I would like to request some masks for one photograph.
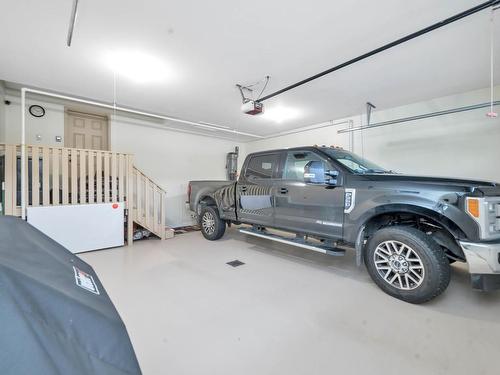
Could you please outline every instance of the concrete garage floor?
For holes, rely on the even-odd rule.
[[[454,266],[452,282],[444,295],[425,305],[411,305],[387,296],[374,285],[365,271],[356,268],[353,251],[340,259],[244,235],[231,228],[223,239],[213,242],[205,240],[199,232],[184,234],[163,242],[155,240],[139,241],[132,247],[81,254],[82,258],[93,265],[126,324],[144,374],[149,375],[172,374],[262,375],[267,374],[462,374],[498,374],[498,357],[500,345],[500,293],[483,294],[470,289],[465,266]],[[243,266],[232,268],[225,263],[237,259],[246,262]]]

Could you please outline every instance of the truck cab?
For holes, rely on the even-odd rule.
[[[282,150],[266,153],[260,153],[249,155],[244,164],[238,185],[237,196],[237,205],[239,220],[260,225],[264,223],[269,226],[294,232],[307,234],[331,239],[341,240],[343,235],[343,229],[345,198],[345,172],[342,167],[314,148],[300,148],[298,149]]]

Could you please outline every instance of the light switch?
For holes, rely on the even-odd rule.
[[[36,134],[36,141],[41,141],[42,140],[42,136],[40,134]]]

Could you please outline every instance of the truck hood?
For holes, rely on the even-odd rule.
[[[496,191],[496,193],[500,195],[500,185],[497,183],[489,181],[483,181],[454,178],[438,177],[420,176],[416,176],[400,174],[366,174],[362,175],[372,181],[389,182],[401,182],[425,184],[440,185],[445,185],[451,187],[469,188],[472,190],[478,189],[491,192],[492,191]]]

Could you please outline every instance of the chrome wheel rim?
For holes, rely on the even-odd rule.
[[[208,234],[209,235],[213,234],[215,231],[215,220],[214,215],[210,212],[205,212],[202,218],[202,225],[204,232]]]
[[[377,271],[384,281],[394,287],[401,290],[412,290],[418,288],[423,282],[425,275],[425,269],[420,257],[410,246],[398,241],[384,241],[377,246],[374,255],[374,263]]]

